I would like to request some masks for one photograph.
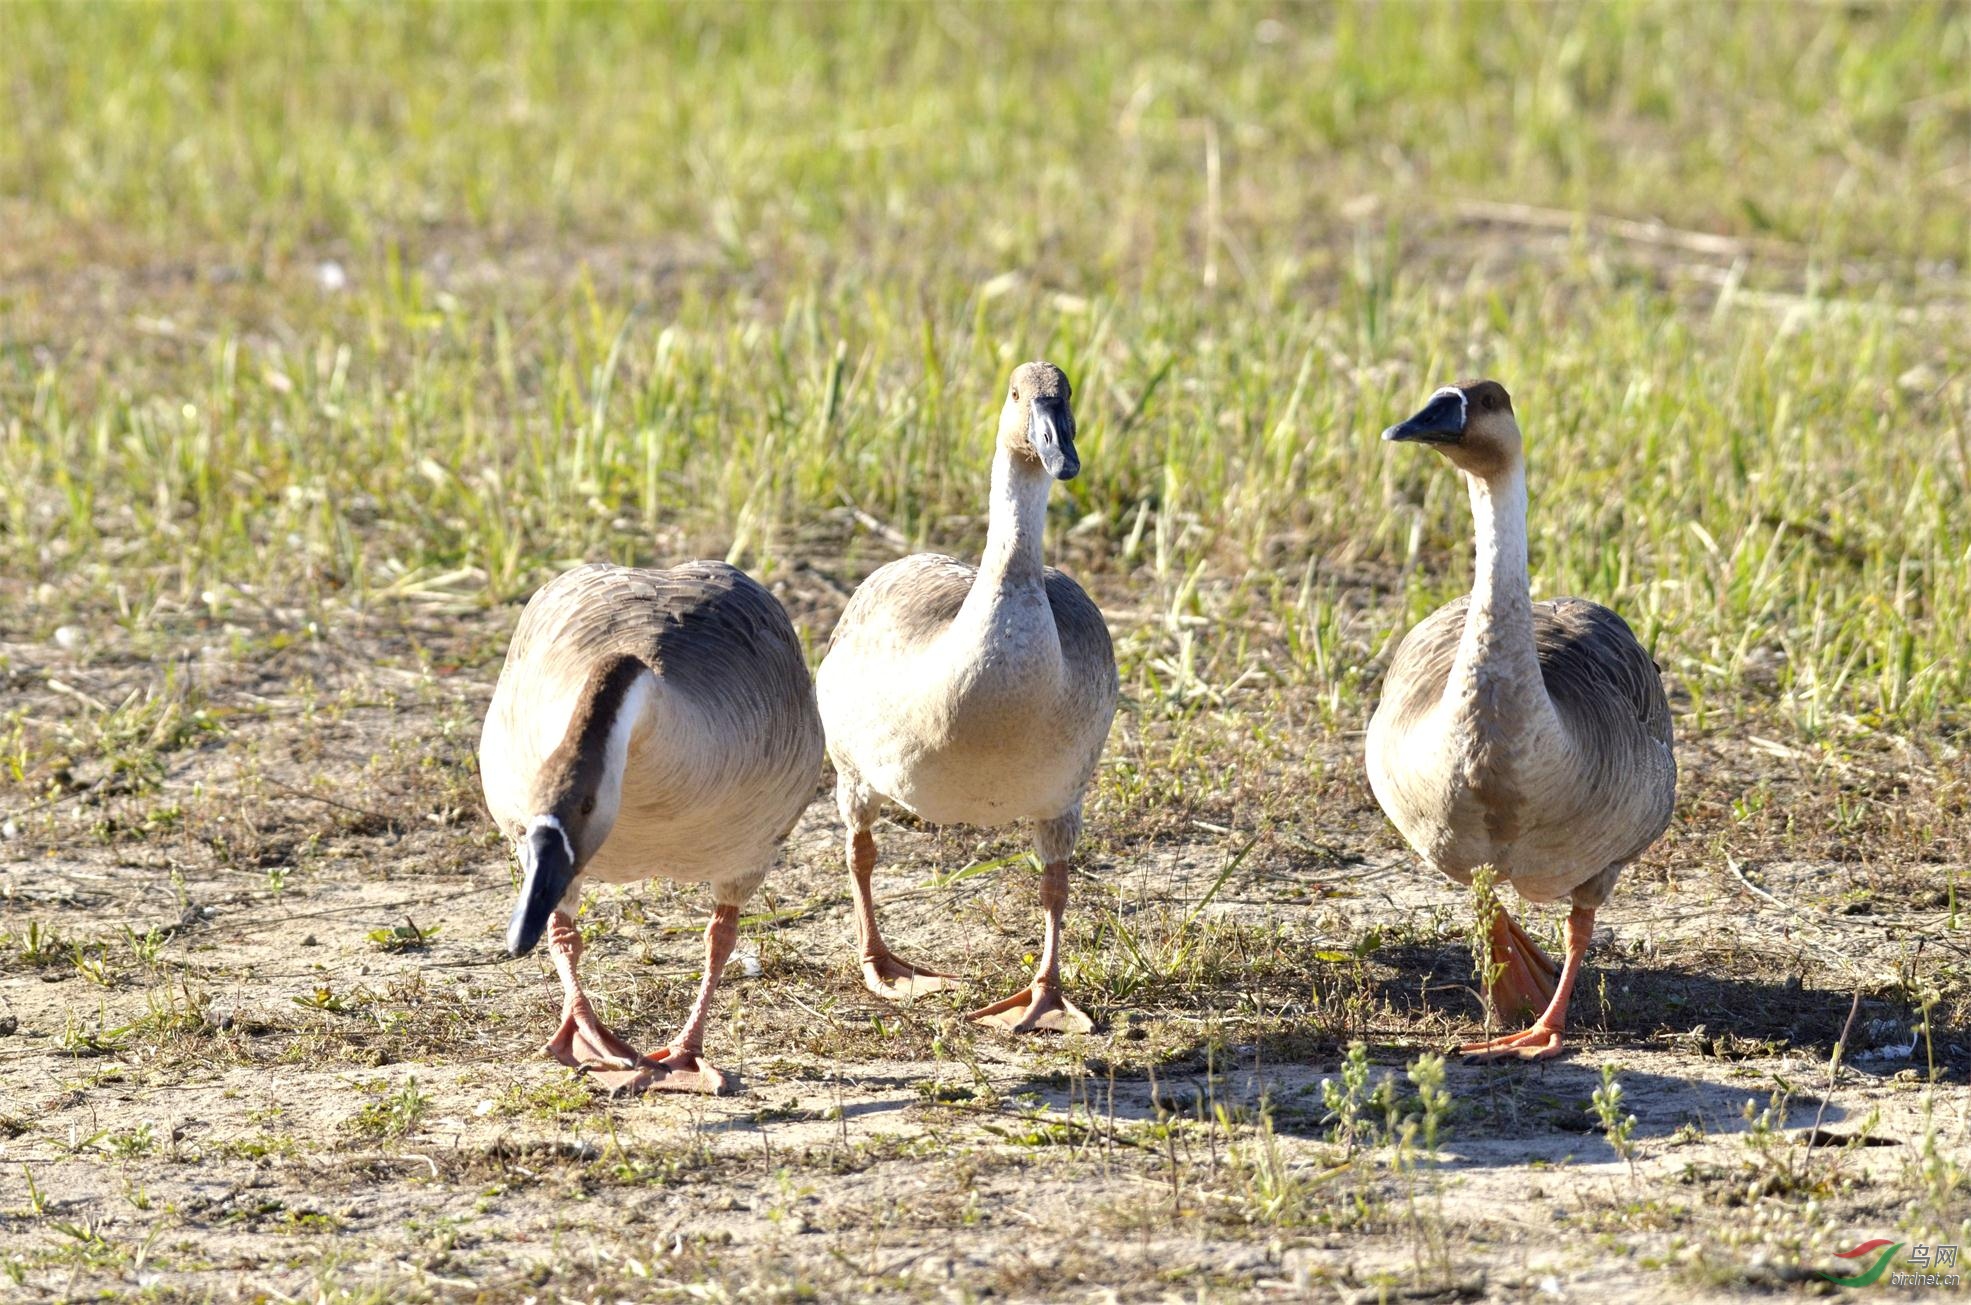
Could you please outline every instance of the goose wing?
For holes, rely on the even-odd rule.
[[[834,629],[827,652],[831,656],[840,648],[876,642],[900,648],[918,647],[934,639],[957,617],[977,575],[976,568],[940,554],[915,554],[889,563],[872,573],[856,589]]]
[[[1112,704],[1118,695],[1119,685],[1111,635],[1099,608],[1076,581],[1057,569],[1045,569],[1045,587],[1070,681],[1077,692]]]
[[[1536,650],[1548,696],[1571,730],[1593,736],[1588,741],[1610,747],[1625,739],[1673,743],[1671,718],[1658,668],[1621,616],[1595,602],[1570,597],[1535,603],[1533,613]],[[1397,720],[1428,711],[1440,700],[1458,652],[1470,599],[1463,595],[1446,604],[1412,630],[1399,647],[1384,678],[1384,698],[1392,703]]]
[[[1440,701],[1460,644],[1469,595],[1450,601],[1412,629],[1400,643],[1383,678],[1381,700],[1371,725],[1372,736],[1387,730],[1401,731],[1409,722],[1430,712]]]
[[[1548,695],[1565,721],[1610,737],[1640,737],[1668,745],[1673,743],[1672,722],[1659,668],[1620,615],[1590,600],[1562,598],[1535,605],[1536,646]]]
[[[1625,862],[1641,855],[1667,828],[1674,806],[1676,772],[1672,720],[1659,668],[1621,616],[1594,602],[1576,598],[1561,598],[1534,605],[1536,645],[1546,690],[1557,714],[1585,757],[1601,771],[1609,786],[1600,792],[1639,793],[1634,843],[1617,861]]]
[[[799,639],[778,600],[743,572],[719,562],[693,562],[669,569],[633,569],[601,564],[579,566],[554,578],[529,601],[516,630],[487,721],[487,737],[501,730],[516,738],[539,733],[536,722],[550,703],[571,702],[597,661],[617,655],[634,656],[650,667],[671,691],[688,696],[726,739],[759,738],[767,755],[813,752],[819,765],[819,728],[811,685]],[[559,710],[545,710],[549,723],[533,751],[559,742]]]

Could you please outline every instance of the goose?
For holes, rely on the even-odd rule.
[[[703,1054],[702,1038],[712,997],[736,939],[739,909],[762,883],[784,838],[815,793],[824,746],[801,643],[776,598],[728,564],[700,561],[662,570],[589,563],[560,574],[534,595],[521,615],[484,724],[478,757],[487,809],[516,849],[523,878],[505,939],[511,956],[524,957],[545,935],[563,994],[562,1022],[544,1052],[562,1063],[589,1071],[610,1089],[723,1093],[729,1081]],[[710,886],[714,903],[701,988],[681,1028],[665,1048],[644,1056],[599,1021],[576,976],[584,945],[574,919],[585,882],[628,883],[655,877]]]
[[[1081,830],[1083,798],[1106,741],[1119,696],[1112,641],[1099,608],[1070,577],[1043,564],[1042,537],[1050,485],[1079,474],[1069,380],[1057,366],[1036,360],[1014,370],[1001,413],[992,468],[988,533],[979,568],[933,553],[905,557],[876,570],[852,595],[817,674],[817,693],[837,782],[865,985],[892,1001],[954,985],[953,975],[904,963],[884,943],[869,883],[878,856],[871,828],[887,803],[932,823],[997,827],[1028,819],[1043,875],[1044,942],[1033,980],[1015,995],[969,1013],[966,1018],[1013,1031],[1088,1032],[1093,1023],[1062,991],[1059,969],[1070,855]]]
[[[1580,598],[1530,600],[1526,527],[1527,493],[1521,434],[1509,394],[1496,380],[1474,380],[1438,389],[1414,416],[1382,432],[1384,441],[1421,443],[1441,453],[1466,481],[1477,537],[1473,592],[1442,607],[1410,632],[1394,655],[1367,735],[1366,760],[1372,790],[1384,810],[1422,860],[1462,885],[1484,866],[1530,903],[1570,900],[1563,965],[1557,966],[1501,907],[1489,922],[1488,1002],[1505,1019],[1537,1015],[1526,1030],[1459,1048],[1476,1061],[1546,1059],[1560,1054],[1568,1005],[1589,945],[1595,916],[1625,865],[1642,855],[1667,828],[1674,806],[1676,775],[1671,719],[1658,667],[1620,615]]]

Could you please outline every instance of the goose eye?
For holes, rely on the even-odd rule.
[[[1013,387],[1009,392],[1009,401],[1017,402],[1019,398],[1017,387]]]
[[[592,814],[596,805],[596,801],[595,796],[591,795],[584,798],[581,808],[581,813],[585,816]]]

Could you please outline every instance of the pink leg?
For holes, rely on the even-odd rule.
[[[1495,1016],[1502,1021],[1513,1022],[1532,1018],[1549,1005],[1554,995],[1560,970],[1503,907],[1496,907],[1490,934],[1491,964],[1501,967],[1497,977],[1487,985],[1486,998]]]
[[[1524,1032],[1460,1047],[1461,1054],[1479,1061],[1513,1058],[1530,1061],[1552,1058],[1560,1054],[1569,1000],[1580,973],[1592,934],[1595,912],[1593,908],[1577,906],[1571,910],[1566,927],[1566,957],[1551,1000],[1533,1025]]]
[[[1015,1032],[1050,1031],[1085,1033],[1093,1030],[1092,1020],[1064,996],[1059,978],[1059,957],[1068,889],[1068,863],[1063,860],[1046,864],[1042,885],[1042,905],[1046,914],[1043,950],[1031,985],[1015,995],[969,1013],[967,1018]]]
[[[678,1091],[720,1095],[728,1086],[725,1076],[702,1055],[702,1040],[711,1000],[737,937],[738,906],[719,904],[706,931],[706,966],[698,994],[683,1025],[668,1046],[642,1058],[635,1068],[596,1074],[597,1081],[614,1092],[653,1091]]]
[[[600,1022],[580,986],[576,970],[584,947],[573,918],[557,910],[551,917],[548,930],[549,952],[561,981],[564,999],[562,1024],[544,1048],[546,1054],[567,1066],[588,1069],[622,1069],[635,1065],[640,1054]]]
[[[877,995],[894,1001],[960,986],[956,976],[911,966],[892,953],[879,932],[870,880],[877,858],[873,836],[864,829],[850,832],[849,858],[854,896],[857,936],[862,956],[861,963],[866,987]]]

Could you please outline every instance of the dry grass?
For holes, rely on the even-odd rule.
[[[0,455],[0,1270],[23,1298],[579,1299],[1124,1296],[1520,1297],[1542,1289],[1664,1300],[1806,1287],[1865,1236],[1964,1242],[1971,1013],[1964,628],[1971,613],[1965,18],[1955,7],[1380,6],[1330,10],[854,8],[123,10],[13,5],[0,14],[0,83],[18,129],[0,136]],[[884,1007],[854,981],[837,834],[818,801],[741,931],[760,968],[722,995],[710,1047],[746,1089],[720,1102],[610,1101],[532,1054],[555,1011],[543,967],[495,960],[511,870],[479,807],[472,746],[517,599],[569,559],[731,556],[767,578],[816,646],[859,577],[906,546],[976,547],[990,400],[1013,361],[1048,355],[1074,375],[1087,474],[1056,500],[1050,546],[1100,599],[1117,634],[1127,701],[1097,785],[1069,923],[1068,980],[1103,1025],[1092,1037],[1011,1044],[962,1023],[963,999]],[[1357,741],[1392,638],[1468,576],[1466,516],[1448,479],[1376,447],[1372,432],[1440,380],[1480,370],[1513,386],[1533,448],[1537,583],[1612,601],[1653,644],[1674,688],[1685,787],[1672,833],[1624,880],[1592,957],[1571,1058],[1535,1071],[1436,1065],[1479,1022],[1460,897],[1420,877],[1365,789]],[[881,889],[902,948],[962,965],[979,993],[1012,986],[1037,942],[1035,899],[1017,836],[886,827]],[[655,1037],[690,999],[704,902],[661,885],[594,896],[583,922],[606,1017]]]

